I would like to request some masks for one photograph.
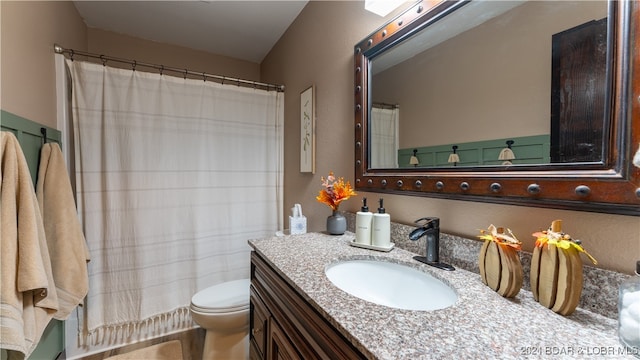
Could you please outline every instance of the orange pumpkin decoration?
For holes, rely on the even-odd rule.
[[[493,225],[490,225],[487,232],[482,229],[480,238],[485,240],[479,256],[479,263],[480,273],[483,283],[504,297],[510,298],[516,296],[519,292],[522,286],[523,280],[523,271],[519,256],[517,252],[520,248],[521,244],[508,229],[509,235],[504,234],[504,228],[497,228]]]
[[[593,263],[597,264],[596,260],[583,249],[579,240],[573,240],[569,235],[562,232],[561,228],[562,220],[554,220],[547,231],[533,233],[537,238],[532,257],[530,278],[531,290],[536,301],[555,312],[565,316],[573,313],[579,303],[583,282],[582,262],[579,252],[585,253]]]

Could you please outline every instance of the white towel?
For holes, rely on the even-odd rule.
[[[54,315],[55,319],[66,320],[73,309],[82,304],[88,290],[88,280],[87,263],[90,258],[88,249],[78,217],[74,198],[68,174],[60,147],[55,142],[42,145],[36,192],[42,216],[50,256],[53,275],[59,302],[59,309]]]
[[[15,136],[9,132],[0,132],[1,181],[0,196],[0,249],[0,347],[7,350],[10,358],[28,357],[37,345],[46,326],[58,308],[58,302],[50,265],[50,260],[41,217],[33,185],[25,157]]]

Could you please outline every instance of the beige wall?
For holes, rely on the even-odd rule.
[[[98,29],[88,28],[88,51],[92,53],[103,54],[126,59],[135,59],[136,61],[173,67],[182,69],[187,68],[194,71],[258,81],[260,80],[260,68],[259,64],[187,48],[150,41]],[[112,66],[117,66],[115,62]]]
[[[279,82],[287,85],[285,111],[285,212],[295,203],[301,203],[309,222],[309,230],[322,231],[330,209],[314,200],[320,188],[320,177],[332,170],[352,181],[354,177],[354,131],[353,52],[355,44],[384,23],[385,19],[365,12],[361,1],[334,2],[311,1],[262,64],[263,81]],[[632,273],[636,259],[640,259],[640,218],[636,217],[571,211],[567,211],[395,195],[383,195],[364,192],[344,203],[343,210],[357,211],[364,195],[372,205],[382,195],[385,200],[385,206],[393,221],[408,224],[422,216],[440,216],[442,231],[473,238],[491,223],[511,228],[523,242],[526,250],[531,251],[535,239],[529,234],[547,227],[553,219],[564,219],[564,230],[583,241],[585,248],[599,260],[599,267]],[[316,85],[318,153],[316,157],[317,170],[315,175],[299,173],[299,93],[312,84]]]
[[[87,32],[85,26],[71,2],[35,1],[4,1],[0,2],[1,25],[0,78],[1,89],[0,98],[0,107],[4,110],[51,127],[56,127],[55,75],[53,49],[54,43],[86,51],[87,43]]]

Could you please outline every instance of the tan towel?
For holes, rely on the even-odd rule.
[[[59,309],[54,315],[54,319],[63,320],[67,319],[72,310],[81,305],[88,290],[88,282],[87,263],[90,258],[86,242],[77,214],[76,206],[68,174],[60,147],[55,143],[47,143],[42,146],[36,192],[41,212],[51,261],[51,265],[59,303]]]
[[[39,341],[46,326],[58,308],[58,303],[50,265],[50,260],[41,217],[33,185],[24,154],[15,136],[9,132],[0,132],[1,183],[0,194],[0,347],[9,350],[9,358],[29,356]]]

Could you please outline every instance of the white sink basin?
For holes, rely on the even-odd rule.
[[[393,308],[412,310],[434,310],[446,308],[454,304],[457,300],[457,296],[454,290],[441,281],[426,273],[410,267],[399,264],[382,261],[368,260],[349,260],[329,265],[325,270],[328,279],[340,289],[363,300]]]

